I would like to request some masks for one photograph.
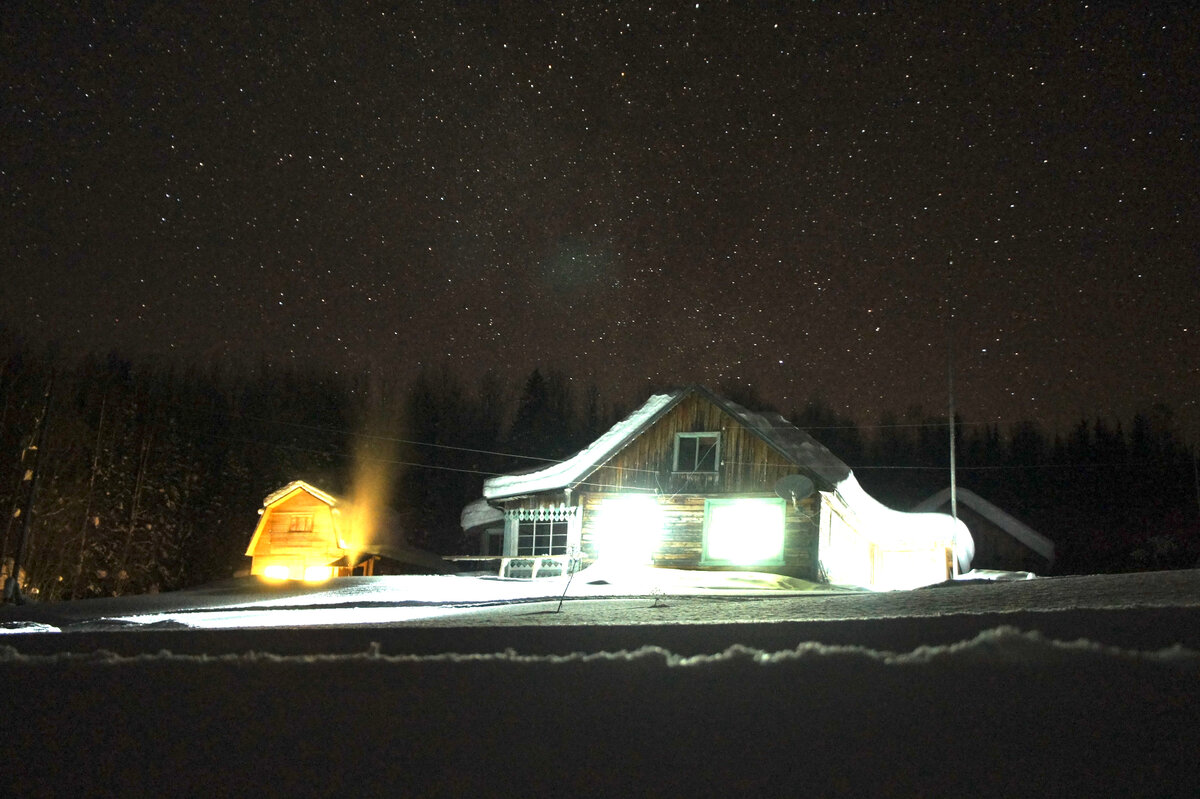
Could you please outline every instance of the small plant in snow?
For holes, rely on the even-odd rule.
[[[655,586],[651,589],[650,594],[653,599],[653,603],[651,607],[655,608],[660,606],[660,601],[664,607],[665,605],[664,597],[665,595],[665,590],[660,586]]]
[[[581,547],[573,547],[568,549],[566,556],[566,567],[568,574],[568,578],[562,594],[555,612],[560,612],[567,593],[569,589],[578,565],[582,566],[582,551]]]

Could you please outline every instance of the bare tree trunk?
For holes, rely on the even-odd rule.
[[[79,596],[88,532],[87,528],[91,520],[91,504],[98,468],[106,410],[107,392],[103,396],[90,476],[85,501],[85,509],[80,529],[79,551],[71,591],[71,598],[75,600]]]
[[[128,582],[129,576],[127,571],[130,552],[135,532],[139,507],[140,495],[144,480],[151,447],[152,433],[148,431],[144,433],[131,505],[128,525],[117,573],[118,594],[123,593],[124,585]]]

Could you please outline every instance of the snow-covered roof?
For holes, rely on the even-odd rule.
[[[851,472],[836,488],[836,494],[863,525],[861,530],[868,538],[889,548],[927,545],[931,542],[945,542],[953,545],[955,557],[961,571],[968,571],[975,554],[974,540],[965,524],[949,515],[920,508],[910,512],[900,511],[888,507],[868,494]]]
[[[470,530],[474,528],[490,524],[497,524],[502,522],[504,518],[503,512],[491,506],[485,498],[480,498],[466,505],[460,514],[460,523],[463,530]]]
[[[615,425],[590,445],[568,459],[531,472],[496,476],[484,481],[483,494],[485,499],[492,500],[564,488],[577,484],[663,415],[686,394],[682,391],[652,396],[628,417]]]
[[[1054,543],[1008,513],[968,489],[957,487],[956,492],[958,501],[970,508],[1008,533],[1052,564],[1055,557],[1055,547]],[[942,506],[949,502],[951,488],[947,487],[918,504],[914,509],[915,512],[929,511]]]
[[[615,425],[589,446],[567,460],[533,471],[490,478],[484,481],[483,496],[488,501],[573,487],[582,481],[689,395],[695,393],[712,402],[761,438],[789,461],[823,479],[832,487],[850,475],[850,468],[820,443],[776,413],[757,413],[717,395],[702,386],[694,386],[652,396],[628,417]]]
[[[807,470],[821,478],[831,485],[837,485],[851,473],[849,466],[810,435],[789,422],[780,414],[773,412],[754,412],[701,388],[699,391],[707,395],[709,399],[735,417],[746,427],[757,434],[792,463]]]
[[[342,500],[329,493],[322,490],[303,480],[295,480],[269,494],[264,499],[262,507],[266,508],[277,503],[298,490],[302,490],[332,507],[336,507]]]

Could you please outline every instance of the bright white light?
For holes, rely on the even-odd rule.
[[[303,579],[307,582],[319,582],[331,579],[333,575],[333,569],[328,566],[309,566],[305,568]]]
[[[732,499],[728,500],[709,500],[706,504],[706,520],[704,550],[705,561],[735,565],[775,564],[782,563],[784,535],[784,504],[782,500],[766,499]]]
[[[269,579],[284,580],[289,579],[290,573],[288,566],[281,564],[273,564],[266,567],[263,571],[263,576]]]
[[[650,563],[652,555],[659,543],[662,531],[662,510],[653,495],[631,494],[607,499],[601,507],[597,523],[599,532],[598,555],[602,560],[628,565],[644,565]]]

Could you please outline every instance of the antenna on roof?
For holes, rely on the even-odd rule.
[[[794,510],[799,500],[806,498],[814,492],[815,486],[813,482],[809,477],[799,474],[790,474],[781,478],[775,483],[774,490],[778,497],[791,501]]]

